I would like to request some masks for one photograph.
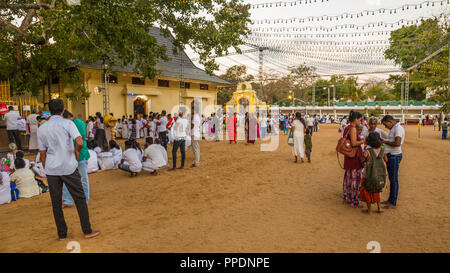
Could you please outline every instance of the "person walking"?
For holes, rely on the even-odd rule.
[[[447,139],[448,129],[449,123],[447,118],[445,118],[443,123],[442,124],[442,139],[445,140]]]
[[[362,114],[358,112],[351,110],[349,116],[349,120],[350,124],[346,126],[343,133],[343,137],[349,140],[353,148],[357,148],[357,152],[354,158],[344,156],[344,166],[345,172],[343,182],[343,201],[349,203],[353,207],[360,207],[359,200],[359,195],[363,172],[363,166],[362,162],[363,152],[361,145],[365,142],[359,137],[361,136],[357,133],[357,129],[361,124]]]
[[[201,133],[201,119],[198,113],[199,111],[199,107],[198,103],[193,101],[192,103],[191,114],[192,112],[191,119],[191,141],[192,149],[194,156],[194,162],[191,167],[199,167],[200,165],[200,142],[202,138]]]
[[[88,166],[88,162],[90,155],[87,145],[86,124],[79,119],[74,117],[73,114],[66,110],[63,113],[63,118],[67,119],[73,122],[77,128],[79,132],[82,137],[83,142],[83,146],[80,152],[78,159],[78,170],[80,174],[83,189],[86,199],[86,203],[89,204],[89,189]],[[72,197],[66,185],[63,185],[63,208],[68,207],[72,207],[73,205]]]
[[[181,165],[178,169],[182,169],[184,168],[185,156],[185,147],[188,127],[188,123],[186,119],[184,118],[183,117],[183,112],[180,112],[178,117],[173,128],[174,132],[174,142],[172,150],[173,168],[168,171],[172,171],[176,170],[177,152],[180,147],[181,153]]]
[[[83,139],[74,123],[65,119],[61,116],[64,110],[64,102],[60,99],[55,99],[50,101],[48,105],[50,110],[51,118],[38,129],[38,141],[40,156],[43,165],[47,176],[54,216],[55,221],[57,228],[57,233],[60,240],[67,239],[67,226],[64,217],[62,206],[62,191],[63,185],[66,185],[75,202],[83,231],[86,239],[92,238],[100,235],[100,231],[93,231],[90,224],[89,213],[79,171],[77,169],[77,163],[83,144]],[[74,149],[73,141],[77,144]]]
[[[314,123],[315,121],[314,117],[310,116],[308,116],[306,120],[306,124],[308,129],[309,129],[308,131],[311,136],[312,136],[314,129],[313,131],[314,127]]]
[[[21,118],[20,114],[16,111],[15,112],[13,106],[9,106],[8,108],[9,112],[5,114],[4,119],[5,117],[7,133],[9,141],[9,143],[13,143],[15,139],[15,142],[19,150],[22,150],[21,142],[18,129],[18,122]]]
[[[293,132],[294,144],[292,151],[295,158],[294,164],[298,162],[298,157],[302,158],[301,159],[301,163],[305,162],[304,161],[304,135],[306,131],[306,125],[304,120],[302,117],[300,112],[296,112],[295,117],[295,119],[292,124],[291,130],[292,134]]]
[[[29,125],[30,137],[29,144],[29,148],[27,148],[31,151],[36,150],[38,149],[37,136],[37,132],[39,125],[37,118],[38,117],[36,109],[32,109],[31,113],[27,118],[27,124]]]
[[[385,148],[385,152],[387,156],[387,167],[390,184],[390,190],[389,199],[381,203],[386,204],[385,209],[391,209],[396,208],[398,196],[399,187],[398,174],[399,166],[402,160],[402,149],[401,147],[404,142],[405,136],[405,132],[403,127],[390,115],[383,116],[382,122],[385,127],[390,130],[386,140],[384,140]]]

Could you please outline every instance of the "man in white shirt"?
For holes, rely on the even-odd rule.
[[[57,228],[59,239],[63,240],[67,238],[67,228],[62,209],[62,191],[65,184],[75,202],[79,216],[83,232],[86,239],[100,235],[100,231],[93,231],[90,224],[89,213],[79,171],[77,159],[83,146],[83,139],[74,123],[72,121],[65,119],[61,116],[64,110],[64,102],[60,99],[50,100],[48,105],[52,116],[38,130],[38,142],[40,157],[46,173],[49,187],[53,210],[54,217]],[[74,149],[74,140],[76,144]]]
[[[166,110],[163,110],[161,114],[161,116],[157,123],[158,133],[161,144],[166,150],[167,148],[167,140],[166,142],[167,136],[167,130],[166,125],[167,127],[168,120],[166,116]]]
[[[185,156],[185,147],[188,128],[188,122],[183,116],[183,112],[180,112],[178,117],[173,128],[174,138],[174,142],[172,152],[173,164],[173,168],[168,171],[172,171],[176,170],[177,151],[180,147],[182,157],[181,162],[181,167],[178,169],[182,169],[184,168]]]
[[[8,108],[9,112],[5,114],[5,118],[8,138],[10,143],[13,143],[14,141],[15,140],[19,150],[22,150],[21,142],[19,134],[18,127],[19,120],[21,120],[20,114],[16,111],[15,112],[13,106],[9,106]]]
[[[163,146],[159,144],[159,140],[157,139],[154,144],[152,143],[153,139],[149,137],[146,140],[142,166],[143,166],[143,170],[151,172],[154,174],[157,174],[157,170],[167,165],[168,163],[167,152]]]
[[[390,131],[387,137],[384,141],[385,147],[385,153],[388,159],[387,166],[388,173],[390,182],[390,192],[389,199],[383,203],[388,205],[383,208],[389,209],[395,208],[397,204],[398,190],[399,190],[398,173],[399,166],[402,159],[402,151],[401,147],[404,142],[405,136],[405,132],[403,127],[390,115],[383,116],[382,122],[386,128],[390,130]]]
[[[191,167],[199,167],[200,165],[200,142],[202,138],[200,130],[201,126],[201,119],[198,113],[199,111],[199,106],[198,102],[194,101],[192,102],[191,117],[191,134],[192,148],[194,156],[194,162]]]

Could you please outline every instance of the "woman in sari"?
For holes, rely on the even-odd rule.
[[[233,116],[227,119],[228,125],[228,139],[229,137],[230,144],[234,141],[236,145],[237,141],[237,120],[236,113],[234,113]]]
[[[252,143],[250,144],[254,144],[257,136],[257,120],[254,113],[251,113],[249,116],[248,112],[246,115],[245,124],[247,135],[247,144]]]
[[[357,128],[361,123],[362,116],[360,112],[355,112],[350,110],[349,120],[350,124],[344,129],[343,136],[350,140],[352,147],[357,148],[357,152],[355,157],[351,158],[346,156],[344,158],[344,166],[345,172],[343,182],[343,201],[348,203],[353,207],[360,207],[358,198],[360,190],[361,182],[363,171],[363,165],[361,161],[363,154],[361,146],[364,142],[360,137],[360,136],[357,132]]]

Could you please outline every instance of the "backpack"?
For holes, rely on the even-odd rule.
[[[366,176],[362,185],[364,187],[371,193],[380,193],[386,185],[386,169],[385,164],[383,160],[384,150],[381,150],[377,157],[372,149],[368,149],[372,160],[366,167],[367,168],[366,172]]]
[[[11,201],[17,201],[18,198],[19,200],[19,191],[13,183],[10,184],[11,192]]]

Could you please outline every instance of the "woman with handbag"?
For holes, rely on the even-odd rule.
[[[362,158],[363,154],[361,146],[364,142],[364,140],[362,140],[357,132],[357,126],[361,125],[362,114],[358,112],[350,111],[349,120],[350,124],[345,128],[343,134],[343,138],[349,140],[351,145],[352,149],[356,149],[355,157],[344,156],[344,165],[345,173],[343,181],[343,201],[348,203],[353,207],[359,207],[359,202],[358,198],[360,190],[361,183],[363,171],[363,165],[360,159]]]
[[[295,115],[296,119],[292,122],[291,132],[293,136],[293,146],[292,151],[295,158],[294,164],[298,162],[298,158],[300,155],[301,161],[302,164],[304,162],[303,157],[304,159],[304,135],[306,130],[306,126],[305,122],[301,116],[301,112],[297,112]]]

